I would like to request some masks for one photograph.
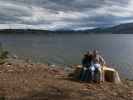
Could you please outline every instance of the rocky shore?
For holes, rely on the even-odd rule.
[[[133,81],[125,80],[124,79],[123,84],[119,85],[114,84],[112,83],[92,84],[88,83],[84,83],[70,79],[67,72],[65,72],[63,68],[54,67],[47,64],[36,64],[23,61],[15,60],[8,60],[7,62],[1,65],[0,66],[0,100],[133,100]]]

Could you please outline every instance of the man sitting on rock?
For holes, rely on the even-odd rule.
[[[90,65],[91,67],[92,57],[93,57],[91,52],[89,50],[84,56],[82,60],[82,66],[83,66],[80,73],[80,80],[83,81],[91,81],[92,79],[91,78]]]

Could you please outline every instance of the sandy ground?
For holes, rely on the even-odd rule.
[[[0,65],[0,100],[133,100],[133,81],[125,80],[122,85],[117,85],[112,83],[92,84],[87,83],[83,83],[69,79],[62,68],[51,68],[46,64],[33,64],[19,61],[19,64],[17,60],[17,63],[15,62],[6,63],[2,65]]]

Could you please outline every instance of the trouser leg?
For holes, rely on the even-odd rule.
[[[100,82],[101,78],[100,70],[97,68],[96,67],[94,74],[94,81],[96,82]]]
[[[92,81],[92,77],[91,70],[88,69],[86,72],[85,81],[89,81],[88,82]]]
[[[84,69],[82,69],[80,75],[80,80],[83,81],[85,80],[85,76],[86,72]]]

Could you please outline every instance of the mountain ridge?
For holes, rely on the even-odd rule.
[[[24,33],[22,34],[29,33],[35,34],[38,33],[56,33],[58,34],[63,33],[61,34],[65,33],[63,34],[67,33],[69,34],[76,33],[74,34],[79,33],[83,33],[88,34],[86,33],[91,34],[91,33],[93,34],[97,33],[98,34],[106,33],[107,34],[133,34],[133,23],[128,23],[124,24],[120,24],[115,26],[103,28],[88,29],[86,30],[50,30],[36,29],[0,29],[0,33]]]

